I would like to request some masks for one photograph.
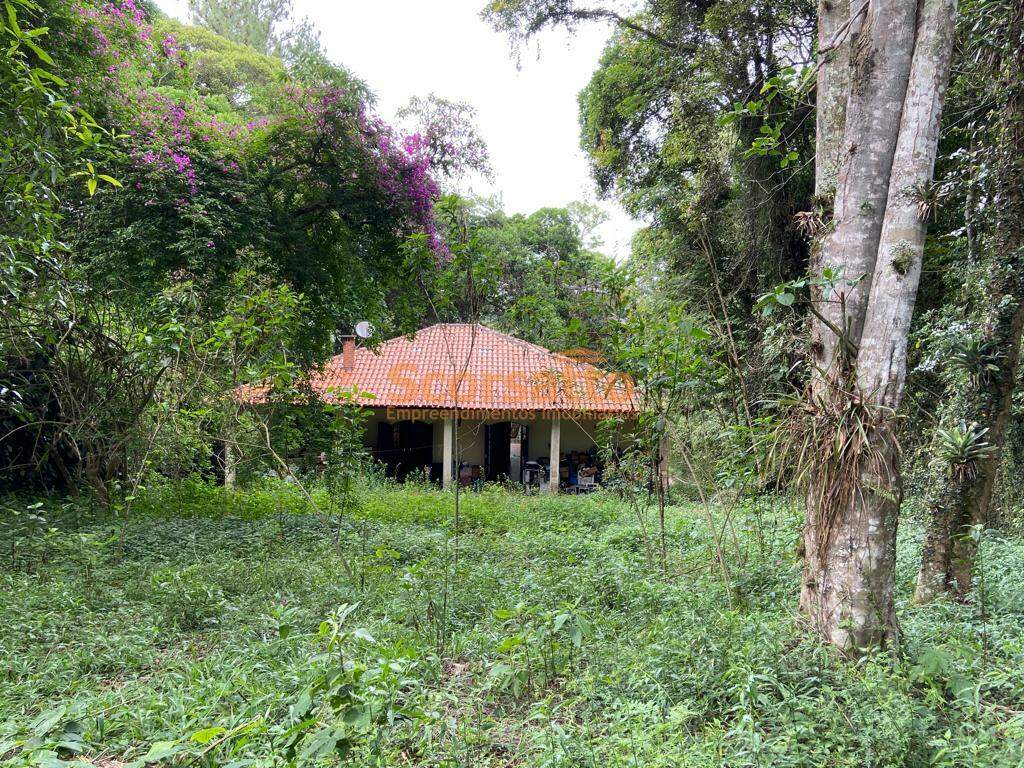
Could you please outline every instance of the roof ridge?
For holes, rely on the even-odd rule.
[[[526,347],[532,351],[548,355],[553,355],[558,354],[543,346],[521,339],[510,334],[496,329],[480,322],[470,323],[463,322],[453,323],[436,323],[425,327],[415,332],[416,337],[421,333],[436,328],[448,327],[467,328],[477,327],[486,331],[500,338],[505,341],[521,347]]]

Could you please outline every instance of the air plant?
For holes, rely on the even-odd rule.
[[[805,211],[800,211],[795,214],[793,218],[794,226],[798,233],[809,239],[815,237],[819,231],[823,228],[824,222],[820,211],[816,209]]]
[[[956,481],[972,480],[977,475],[977,462],[991,455],[994,447],[984,439],[989,429],[980,427],[977,422],[960,422],[951,426],[937,429],[936,436],[936,453],[934,461],[941,467],[947,468]]]
[[[814,198],[810,210],[797,212],[793,218],[794,228],[802,235],[810,239],[816,237],[825,227],[832,217],[832,194],[828,195],[820,195]]]
[[[916,258],[916,254],[911,244],[907,240],[902,240],[894,246],[891,252],[892,256],[891,265],[894,271],[901,276],[906,276],[915,263]]]
[[[773,474],[775,483],[783,486],[787,480],[809,492],[808,502],[821,533],[816,542],[819,554],[824,553],[830,544],[840,515],[860,490],[864,476],[874,476],[875,482],[870,485],[871,492],[895,499],[895,488],[891,486],[890,456],[900,454],[892,431],[882,427],[892,416],[892,410],[871,404],[848,377],[830,369],[816,385],[811,384],[803,395],[780,398],[777,403],[783,415],[768,431],[763,442],[765,449],[764,469]]]
[[[990,383],[993,375],[1001,369],[997,363],[1002,355],[991,341],[969,337],[955,342],[949,357],[949,365],[951,369],[961,371],[967,375],[971,384],[976,388]]]
[[[918,218],[923,222],[928,221],[934,217],[940,201],[946,194],[946,189],[932,181],[926,181],[915,185],[909,189],[910,198],[916,203],[918,210]]]

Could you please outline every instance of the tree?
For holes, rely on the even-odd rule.
[[[901,490],[895,416],[905,389],[907,337],[919,282],[925,227],[917,200],[931,180],[937,147],[939,118],[953,50],[955,6],[946,0],[927,0],[920,5],[894,1],[820,5],[817,70],[807,69],[800,54],[812,31],[801,23],[803,7],[794,5],[647,3],[627,18],[612,9],[543,0],[491,3],[487,11],[497,25],[522,39],[553,23],[570,25],[597,18],[618,25],[618,44],[607,51],[600,88],[587,100],[601,130],[588,131],[599,176],[627,181],[627,201],[644,201],[661,217],[686,208],[692,199],[720,199],[729,184],[707,182],[692,190],[695,174],[680,163],[679,182],[666,184],[665,169],[682,156],[710,182],[740,168],[739,182],[771,183],[762,162],[786,169],[798,158],[803,117],[801,68],[817,77],[815,206],[802,217],[807,230],[818,232],[810,281],[796,281],[812,287],[811,384],[805,409],[811,419],[794,439],[811,438],[807,519],[804,531],[804,569],[801,606],[813,627],[846,652],[895,640],[897,632],[893,603],[893,572],[897,515]],[[705,139],[689,149],[685,129],[676,135],[653,130],[671,124],[676,108],[683,114],[711,114],[721,93],[733,107],[719,107],[720,124],[734,126],[738,147],[717,170],[701,160],[713,144]],[[712,253],[709,265],[729,283],[757,288],[764,271],[749,267],[751,254],[779,252],[754,235],[740,240],[739,260],[748,270],[723,271],[713,258],[730,249],[696,226],[694,254]],[[794,294],[784,290],[770,295],[788,306]],[[731,294],[742,307],[742,293]]]
[[[468,103],[456,102],[431,94],[425,98],[413,97],[396,115],[409,135],[418,135],[424,143],[426,151],[436,172],[452,181],[468,172],[475,172],[491,180],[492,174],[487,147],[476,127],[476,109]]]
[[[627,299],[628,277],[611,259],[584,246],[585,220],[591,214],[585,207],[545,208],[528,215],[510,215],[485,202],[473,202],[452,198],[449,204],[461,207],[469,241],[432,278],[431,295],[440,320],[447,322],[482,322],[523,339],[557,350],[579,347],[602,348]]]
[[[189,4],[192,21],[226,39],[251,49],[257,53],[278,58],[283,61],[294,78],[312,86],[330,86],[356,90],[367,100],[370,93],[363,84],[344,68],[330,61],[321,43],[319,31],[311,19],[304,17],[298,20],[293,13],[293,0],[190,0]]]
[[[184,94],[195,91],[204,98],[206,106],[230,121],[235,116],[240,123],[273,115],[287,81],[286,67],[280,59],[260,52],[251,47],[226,38],[205,27],[187,25],[170,19],[161,19],[155,26],[155,34],[164,39],[170,34],[188,55],[189,68],[169,67],[160,79],[161,85]]]
[[[0,66],[12,144],[1,158],[6,168],[4,218],[3,323],[0,433],[5,456],[27,482],[72,489],[84,481],[107,499],[111,488],[145,465],[154,441],[145,435],[173,433],[169,414],[200,413],[220,395],[282,361],[304,372],[331,353],[333,330],[364,318],[391,330],[408,330],[423,314],[402,245],[412,237],[423,241],[435,266],[445,260],[445,248],[433,217],[439,189],[422,135],[403,136],[371,112],[360,88],[289,80],[283,63],[205,31],[152,22],[134,0],[97,1],[72,7],[22,4],[24,25],[3,22],[9,46]],[[211,352],[220,342],[201,336],[219,327],[250,336],[273,324],[247,309],[247,298],[259,299],[295,321],[275,326],[274,349],[243,345],[248,352],[221,358]],[[57,44],[50,55],[39,46],[49,27]],[[260,117],[247,112],[260,89]],[[429,134],[444,145],[443,128]],[[61,75],[47,69],[62,61]],[[285,302],[302,310],[284,313]],[[191,67],[192,54],[205,66]]]
[[[281,28],[290,20],[292,11],[292,0],[195,0],[190,0],[189,6],[191,15],[196,24],[206,27],[220,36],[251,48],[266,55],[277,55],[284,32]]]
[[[888,1],[852,6],[852,16],[835,28],[848,45],[824,47],[820,63],[824,81],[846,92],[846,99],[827,90],[819,93],[819,165],[829,163],[842,124],[840,162],[830,227],[820,240],[819,264],[836,278],[823,289],[810,345],[817,375],[808,400],[815,440],[803,540],[802,611],[816,630],[842,650],[852,654],[867,646],[893,644],[899,640],[894,607],[894,567],[897,518],[902,491],[894,418],[904,393],[908,331],[919,282],[926,223],[919,210],[916,191],[930,184],[937,149],[939,122],[953,50],[956,7],[950,0],[926,0],[918,9],[911,3]],[[845,101],[846,111],[840,122],[833,111]]]
[[[579,95],[581,142],[590,159],[592,172],[602,194],[614,194],[633,215],[650,223],[635,239],[629,267],[646,288],[670,302],[683,303],[727,341],[720,348],[733,373],[731,402],[745,402],[752,417],[783,377],[799,380],[803,370],[777,356],[771,348],[774,324],[751,312],[756,297],[770,286],[805,273],[808,256],[807,241],[793,222],[794,213],[812,208],[810,160],[813,143],[813,106],[799,86],[813,43],[813,4],[802,0],[755,4],[733,0],[698,3],[644,2],[628,13],[616,10],[623,4],[520,0],[489,3],[484,15],[518,43],[550,26],[608,22],[614,29],[591,80]]]
[[[98,84],[102,72],[88,56],[80,55],[68,41],[90,24],[88,8],[76,13],[64,3],[15,0],[7,4],[0,26],[0,122],[5,138],[0,144],[0,348],[0,457],[10,476],[50,482],[53,476],[38,472],[33,460],[38,451],[50,451],[53,447],[34,438],[30,429],[36,423],[46,424],[52,416],[53,397],[40,382],[40,367],[54,345],[62,341],[64,328],[54,327],[54,318],[65,312],[82,288],[81,275],[71,262],[62,227],[66,211],[60,204],[63,191],[71,187],[82,196],[81,208],[91,208],[97,191],[119,183],[106,171],[114,151],[109,133],[82,105],[80,95]],[[144,24],[140,14],[119,9],[121,26],[134,30]],[[117,37],[112,30],[109,38],[87,40],[93,50]]]
[[[982,286],[969,311],[970,327],[947,350],[947,373],[953,393],[949,424],[938,431],[941,477],[929,497],[929,520],[914,598],[924,602],[950,589],[962,598],[972,589],[977,543],[976,530],[987,524],[1015,389],[1024,316],[1024,174],[1020,160],[1024,153],[1024,5],[1018,2],[992,3],[970,2],[963,8],[964,54],[956,79],[955,93],[966,104],[965,149],[960,152],[955,182],[966,189],[967,228],[976,247],[967,257],[979,277],[967,284]]]

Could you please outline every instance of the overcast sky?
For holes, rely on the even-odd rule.
[[[507,211],[527,213],[545,206],[561,206],[573,200],[596,201],[596,190],[579,144],[576,96],[590,78],[610,30],[604,25],[583,26],[572,38],[560,30],[544,32],[537,45],[521,54],[519,67],[505,37],[494,32],[478,15],[485,0],[444,0],[438,3],[421,0],[295,0],[296,16],[309,16],[319,27],[329,55],[368,83],[377,95],[379,113],[388,120],[412,96],[433,93],[449,99],[469,102],[477,108],[481,132],[488,145],[495,174],[493,189],[476,184],[473,191],[484,194],[498,193]],[[605,251],[621,259],[627,254],[630,238],[638,227],[615,202],[601,202],[610,219],[599,231]],[[157,0],[163,10],[185,21],[187,15],[187,0]]]

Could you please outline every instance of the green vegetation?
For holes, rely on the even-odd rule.
[[[669,575],[647,567],[637,519],[615,497],[529,497],[494,489],[463,497],[457,537],[450,496],[418,486],[361,488],[357,513],[341,522],[340,550],[294,486],[274,483],[239,493],[185,481],[141,493],[130,520],[100,515],[78,504],[30,509],[9,499],[0,594],[0,752],[8,765],[56,765],[56,759],[81,759],[103,766],[159,761],[177,765],[279,765],[293,755],[300,765],[345,760],[357,765],[534,766],[896,766],[1018,765],[1024,748],[1024,643],[1021,636],[1024,545],[993,537],[983,543],[984,583],[973,603],[940,602],[901,609],[906,655],[868,657],[853,665],[841,660],[796,624],[798,509],[786,504],[739,508],[731,514],[738,545],[726,552],[737,581],[729,591],[713,568],[712,541],[703,513],[685,502],[668,507]],[[920,528],[901,537],[898,584],[901,605],[912,592]],[[338,554],[350,561],[354,575],[346,575]]]
[[[466,232],[466,245],[453,249],[451,261],[436,273],[431,289],[434,310],[440,320],[462,322],[479,321],[497,329],[557,351],[583,346],[610,352],[609,336],[623,319],[631,301],[631,280],[627,271],[589,246],[590,232],[602,219],[602,211],[579,202],[563,208],[545,208],[528,215],[508,215],[484,201],[459,206],[457,214]]]
[[[0,766],[451,766],[1024,766],[1024,420],[1017,388],[1024,297],[1024,4],[976,0],[868,3],[864,25],[845,5],[791,0],[632,3],[629,15],[578,0],[493,0],[482,12],[518,45],[550,28],[610,22],[610,39],[579,99],[580,139],[599,189],[648,223],[621,264],[598,252],[596,208],[572,202],[519,215],[456,193],[461,182],[490,172],[473,105],[420,94],[386,123],[367,84],[328,57],[315,26],[286,0],[189,0],[190,24],[166,18],[150,0],[3,0],[0,10],[0,739]],[[556,350],[589,346],[600,364],[635,381],[639,414],[627,434],[611,419],[600,424],[604,490],[586,499],[522,496],[512,483],[470,494],[384,484],[364,452],[357,392],[322,403],[309,380],[361,319],[378,329],[369,344],[440,321],[481,322]],[[397,52],[407,69],[432,52],[429,29],[420,48]],[[947,121],[941,136],[936,115],[948,80]],[[399,14],[369,32],[388,40]]]

